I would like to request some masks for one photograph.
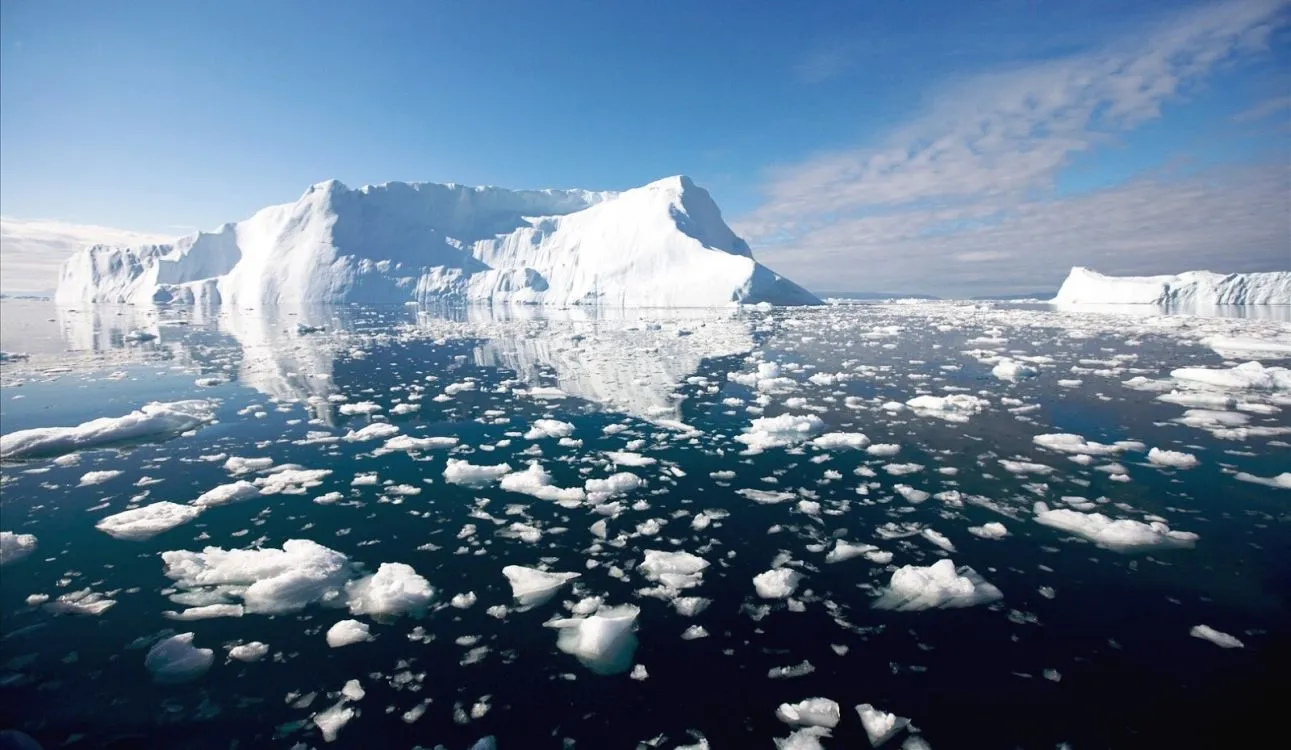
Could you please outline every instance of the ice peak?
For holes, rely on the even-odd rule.
[[[347,186],[338,179],[333,178],[314,184],[306,191],[306,195],[317,193],[328,195],[341,192],[348,192]]]

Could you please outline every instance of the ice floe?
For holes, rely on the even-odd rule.
[[[0,531],[0,565],[14,563],[30,555],[37,548],[37,536],[30,534],[19,534],[8,531]]]
[[[352,619],[345,619],[335,623],[327,631],[325,637],[329,647],[338,648],[374,639],[370,632],[370,628],[368,624]]]
[[[556,573],[515,565],[509,565],[504,567],[502,572],[511,585],[513,597],[521,606],[536,606],[550,600],[568,581],[580,577],[579,573]]]
[[[105,517],[96,523],[96,528],[115,538],[136,541],[145,540],[195,519],[202,511],[201,507],[162,501]]]
[[[144,662],[146,668],[152,675],[154,681],[160,684],[174,684],[192,681],[205,675],[213,663],[213,650],[208,648],[198,648],[192,645],[195,634],[190,632],[170,636],[153,645],[146,655]]]
[[[340,602],[344,586],[350,576],[350,562],[345,555],[309,540],[285,541],[281,549],[270,548],[235,550],[207,547],[202,552],[170,551],[161,553],[165,575],[175,581],[179,588],[194,591],[202,591],[242,599],[248,613],[277,614],[295,611],[315,603]]]
[[[420,575],[409,565],[402,563],[382,563],[375,574],[361,578],[345,585],[349,608],[352,614],[365,614],[381,617],[391,617],[403,615],[418,616],[423,615],[435,596],[435,592],[426,579]]]
[[[1035,520],[1039,523],[1072,533],[1090,540],[1103,547],[1116,551],[1126,552],[1154,548],[1189,548],[1194,546],[1199,537],[1195,533],[1170,530],[1169,526],[1161,521],[1144,522],[1128,519],[1114,520],[1100,513],[1084,513],[1066,508],[1050,509],[1043,501],[1034,505]]]
[[[213,412],[216,402],[208,400],[185,400],[173,402],[150,402],[137,410],[120,417],[105,417],[85,422],[73,427],[52,427],[21,430],[0,436],[0,458],[15,459],[57,455],[108,446],[129,441],[141,441],[192,430],[215,418]]]
[[[584,617],[558,619],[547,622],[546,626],[558,629],[557,645],[559,649],[576,657],[579,661],[596,674],[608,675],[629,671],[637,645],[637,638],[634,632],[640,609],[634,605],[621,605],[609,607],[602,607],[596,614]]]
[[[1222,648],[1228,649],[1235,648],[1244,648],[1243,642],[1234,636],[1224,633],[1204,624],[1200,624],[1193,627],[1190,631],[1191,636],[1209,641]]]
[[[1003,594],[999,589],[985,580],[970,567],[964,566],[957,568],[951,559],[943,559],[925,567],[910,565],[903,566],[893,573],[889,585],[874,603],[875,608],[910,611],[938,608],[958,608],[993,602],[1002,598]]]

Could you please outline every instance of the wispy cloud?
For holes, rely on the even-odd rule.
[[[1258,121],[1283,111],[1291,110],[1291,96],[1281,96],[1267,99],[1233,116],[1233,122],[1244,123]]]
[[[1286,0],[1252,0],[1200,7],[1147,31],[1089,53],[953,81],[931,95],[928,109],[876,146],[828,153],[770,172],[763,205],[736,224],[763,249],[760,254],[790,276],[811,285],[812,259],[832,257],[831,273],[822,276],[838,285],[838,263],[849,261],[858,272],[848,281],[854,288],[877,289],[872,269],[883,267],[886,284],[909,289],[928,279],[929,269],[941,268],[947,285],[960,284],[975,275],[1013,270],[1012,256],[1048,258],[1049,271],[1032,277],[1031,285],[1060,277],[1069,261],[1043,247],[1046,239],[1033,233],[1040,229],[1090,239],[1099,221],[1082,224],[1089,206],[1113,193],[1066,201],[1048,200],[1058,173],[1074,156],[1160,115],[1162,107],[1215,70],[1266,49],[1273,29],[1287,22]],[[1210,194],[1206,185],[1145,181],[1126,187],[1125,200],[1150,194],[1178,203],[1180,196],[1195,195],[1214,211],[1236,211],[1223,196]],[[1285,267],[1287,243],[1285,174],[1261,175],[1262,184],[1278,192],[1255,203],[1269,209],[1281,199],[1280,246]],[[1101,229],[1095,233],[1101,245],[1086,245],[1083,262],[1092,250],[1116,244],[1122,251],[1154,249],[1160,243],[1116,242],[1118,235]],[[1110,271],[1126,271],[1131,261],[1118,254]],[[1261,217],[1259,225],[1268,230],[1271,222]],[[891,257],[899,252],[908,262]]]
[[[56,285],[59,265],[76,251],[92,244],[128,245],[170,242],[174,237],[149,233],[49,220],[35,220],[0,217],[0,288],[7,292],[29,292],[53,289]]]
[[[799,61],[794,67],[793,71],[800,82],[808,84],[820,83],[843,73],[849,69],[853,63],[853,56],[847,47],[841,45],[815,50]]]

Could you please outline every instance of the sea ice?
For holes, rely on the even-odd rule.
[[[783,703],[777,708],[776,715],[781,721],[792,726],[813,726],[829,728],[835,728],[841,719],[841,713],[839,704],[833,700],[818,697],[806,699],[793,704]]]
[[[662,584],[670,590],[680,590],[694,587],[701,583],[704,569],[710,564],[701,557],[682,551],[645,550],[643,562],[637,568],[650,580]]]
[[[1193,627],[1190,631],[1190,635],[1197,638],[1207,640],[1225,649],[1238,648],[1244,648],[1243,642],[1234,636],[1216,630],[1204,624],[1200,624]]]
[[[191,430],[213,419],[215,402],[207,400],[187,400],[174,402],[152,402],[124,416],[99,418],[71,427],[55,427],[26,429],[0,436],[0,458],[15,459],[57,455],[106,446],[119,442],[147,440]]]
[[[513,596],[521,606],[535,606],[549,601],[561,587],[571,580],[580,577],[579,573],[556,573],[514,565],[508,565],[503,568],[503,573],[512,587]]]
[[[891,739],[909,724],[909,719],[876,709],[872,705],[867,703],[855,707],[872,747],[876,748]]]
[[[992,602],[1002,598],[1000,590],[985,580],[970,567],[964,566],[957,569],[951,559],[942,559],[927,567],[907,565],[900,568],[893,573],[888,587],[874,603],[875,608],[910,611],[938,608],[957,608]]]
[[[361,642],[374,640],[368,624],[352,619],[346,619],[337,622],[329,628],[326,634],[326,640],[330,648],[338,648]]]
[[[570,423],[552,419],[538,419],[533,422],[529,431],[524,434],[525,439],[532,440],[567,437],[573,433],[575,427]]]
[[[258,661],[264,657],[269,652],[269,646],[263,642],[253,641],[248,643],[235,646],[229,650],[229,657],[235,660],[245,662],[253,662]]]
[[[418,574],[411,566],[403,563],[382,563],[375,574],[348,583],[345,587],[350,611],[354,614],[365,614],[381,617],[393,617],[402,615],[419,616],[423,614],[435,596],[434,590],[426,579]]]
[[[945,396],[921,395],[904,402],[919,416],[938,418],[951,423],[966,423],[972,415],[981,413],[990,403],[984,399],[966,394],[952,394]]]
[[[1157,521],[1146,523],[1129,519],[1113,520],[1101,513],[1083,513],[1069,509],[1049,509],[1045,503],[1039,502],[1034,505],[1035,519],[1039,523],[1072,533],[1090,540],[1101,546],[1115,551],[1124,552],[1155,548],[1191,548],[1199,537],[1196,533],[1173,531],[1164,523]]]
[[[1154,447],[1148,453],[1148,461],[1157,466],[1185,469],[1190,469],[1198,466],[1200,462],[1195,455],[1189,453],[1166,450]]]
[[[154,681],[160,684],[174,684],[192,681],[204,675],[213,663],[213,649],[198,648],[191,645],[195,634],[190,632],[175,635],[164,639],[155,644],[147,653],[145,659],[145,666],[152,675]]]
[[[197,507],[210,507],[252,499],[260,495],[260,489],[250,482],[242,480],[236,482],[219,485],[203,493],[192,503]]]
[[[475,465],[463,460],[449,458],[443,474],[445,480],[451,483],[476,486],[490,483],[511,472],[513,468],[508,464],[504,463],[493,465]]]
[[[753,582],[757,596],[767,599],[782,599],[791,596],[796,589],[801,579],[801,574],[791,569],[785,568],[774,568],[753,577]]]
[[[179,504],[167,501],[162,501],[105,517],[96,523],[96,528],[115,538],[136,541],[145,540],[190,521],[197,517],[202,511],[201,507]]]
[[[575,656],[594,673],[606,675],[624,672],[630,668],[637,644],[637,639],[634,632],[635,623],[640,611],[635,605],[622,605],[613,607],[602,607],[597,614],[586,617],[557,619],[544,624],[549,627],[559,629],[557,645],[560,650]]]
[[[7,531],[0,531],[0,565],[14,563],[26,557],[36,549],[37,543],[37,537],[31,534],[17,534]]]
[[[308,540],[287,540],[281,549],[268,548],[241,550],[226,550],[209,546],[201,552],[169,551],[161,553],[166,576],[176,581],[178,587],[190,590],[208,590],[242,598],[248,613],[276,614],[295,611],[314,603],[337,601],[350,574],[350,563],[345,555]]]
[[[754,419],[744,433],[734,438],[748,446],[748,452],[755,453],[771,448],[790,446],[807,439],[824,427],[824,422],[814,414],[805,415],[783,414],[775,417],[767,417]]]

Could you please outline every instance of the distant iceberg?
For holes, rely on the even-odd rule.
[[[814,295],[755,261],[747,244],[730,230],[709,193],[682,175],[619,193],[561,190],[520,191],[449,184],[395,182],[352,190],[335,180],[314,185],[296,202],[262,209],[249,219],[167,244],[126,247],[95,245],[64,262],[55,298],[60,305],[92,302],[220,304],[236,308],[263,308],[284,304],[389,303],[450,301],[557,305],[596,304],[630,307],[716,307],[733,303],[820,304]]]
[[[1072,269],[1052,302],[1063,304],[1200,305],[1291,305],[1291,271],[1221,274],[1208,271],[1190,271],[1175,275],[1143,276],[1138,277],[1105,275],[1077,265]]]

